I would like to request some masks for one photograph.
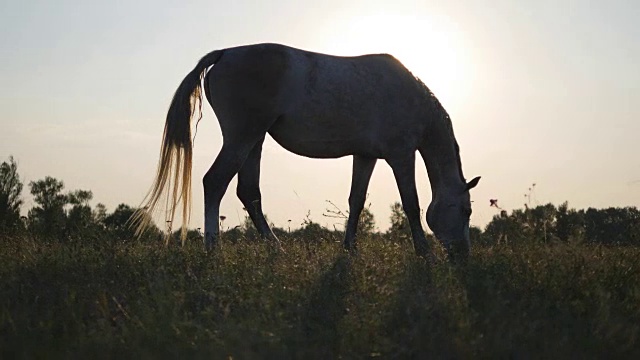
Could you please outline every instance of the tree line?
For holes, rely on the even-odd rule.
[[[53,239],[61,241],[73,239],[104,238],[126,241],[136,238],[134,232],[128,225],[128,220],[136,209],[126,204],[121,204],[110,214],[103,203],[99,203],[93,208],[88,204],[93,198],[93,193],[89,190],[77,190],[65,192],[64,182],[49,176],[36,181],[31,181],[28,185],[35,204],[28,212],[26,216],[21,216],[23,184],[17,170],[17,162],[10,156],[8,161],[3,162],[0,166],[0,234],[15,235],[28,234],[44,239]],[[144,241],[161,238],[163,234],[154,224],[150,230],[140,238]]]
[[[89,204],[93,197],[91,190],[76,190],[65,192],[63,181],[48,176],[43,179],[29,182],[28,186],[35,203],[25,216],[21,216],[23,183],[20,178],[16,161],[11,157],[0,166],[0,234],[18,235],[23,234],[56,241],[93,239],[100,240],[131,241],[136,238],[133,229],[129,227],[128,220],[137,208],[122,203],[110,214],[101,202],[94,207]],[[571,209],[566,202],[558,206],[549,204],[514,210],[510,213],[503,209],[482,229],[473,226],[470,232],[472,244],[483,245],[512,245],[534,242],[551,244],[556,242],[631,245],[640,245],[640,211],[635,207],[614,207],[603,209],[590,208],[581,210]],[[390,228],[384,232],[376,231],[374,217],[367,207],[360,216],[359,231],[360,236],[376,237],[384,241],[411,242],[410,228],[400,202],[391,205]],[[302,224],[292,230],[290,222],[286,228],[272,226],[275,235],[282,239],[305,241],[341,241],[342,229],[329,229],[312,220],[308,213]],[[231,228],[225,227],[225,216],[220,216],[222,240],[232,242],[257,240],[259,235],[247,215],[242,225]],[[154,224],[139,240],[144,241],[160,241],[168,237]],[[334,206],[323,215],[346,222],[347,215]],[[187,234],[187,241],[201,240],[200,229],[192,229]],[[179,238],[177,230],[169,238],[177,242]]]
[[[541,205],[531,208],[525,205],[524,209],[513,210],[510,214],[503,210],[493,218],[483,231],[476,232],[475,236],[481,244],[515,244],[533,241],[543,243],[551,243],[555,242],[630,245],[640,245],[640,211],[635,207],[611,207],[603,209],[590,208],[578,210],[570,208],[566,202],[558,206],[551,204]]]

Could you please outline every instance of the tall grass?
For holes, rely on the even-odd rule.
[[[66,357],[97,356],[216,358],[358,358],[367,357],[398,358],[467,358],[475,356],[509,358],[620,357],[637,358],[640,354],[640,249],[632,247],[604,247],[560,245],[533,245],[516,247],[474,248],[470,261],[464,266],[441,261],[431,265],[414,255],[411,244],[397,244],[377,239],[360,239],[360,253],[355,256],[344,254],[339,243],[323,242],[285,241],[286,253],[277,253],[267,243],[224,243],[217,253],[203,254],[200,244],[190,243],[183,249],[141,244],[41,243],[22,238],[0,238],[0,354],[2,358]]]

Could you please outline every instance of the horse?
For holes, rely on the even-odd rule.
[[[390,54],[377,54],[343,57],[311,52],[279,44],[264,43],[216,50],[204,56],[178,86],[167,113],[156,178],[137,217],[139,232],[148,226],[153,212],[165,196],[170,222],[182,201],[183,240],[190,213],[192,152],[191,121],[196,111],[202,116],[202,91],[217,117],[223,137],[223,145],[214,162],[203,178],[205,223],[204,238],[205,251],[212,251],[219,238],[219,209],[221,200],[234,176],[238,176],[236,193],[261,236],[280,244],[263,215],[259,183],[262,146],[267,133],[286,150],[305,157],[326,159],[353,156],[352,180],[349,198],[349,212],[343,244],[346,249],[355,251],[358,220],[363,208],[370,177],[378,159],[384,159],[392,169],[411,231],[415,254],[425,257],[432,255],[420,219],[420,209],[415,181],[416,152],[420,153],[426,166],[433,197],[426,214],[427,224],[452,257],[459,255],[466,257],[470,250],[469,223],[471,208],[469,190],[477,186],[480,176],[467,183],[463,175],[458,146],[448,114],[431,90]]]

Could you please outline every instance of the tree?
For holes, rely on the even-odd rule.
[[[35,202],[39,205],[29,211],[29,225],[32,230],[48,236],[61,236],[65,228],[66,218],[64,207],[67,203],[67,195],[61,193],[64,187],[64,183],[52,177],[47,176],[44,180],[39,180],[35,182],[30,182],[31,193],[34,197]]]
[[[391,209],[392,213],[390,218],[391,226],[387,233],[388,237],[393,241],[402,242],[406,242],[411,240],[411,231],[409,223],[405,213],[402,206],[400,202],[396,202],[391,205]]]
[[[22,225],[20,218],[20,208],[22,204],[21,194],[23,187],[17,171],[17,164],[11,155],[8,162],[3,162],[0,166],[0,231],[7,230],[14,230]]]
[[[105,225],[105,220],[107,216],[107,212],[106,207],[103,203],[98,203],[95,207],[95,208],[92,212],[93,219],[95,224],[103,229]]]
[[[551,204],[529,208],[513,210],[510,216],[504,210],[500,216],[495,216],[485,229],[481,237],[485,244],[499,243],[503,241],[510,244],[524,243],[533,241],[538,242],[550,243],[558,241],[567,242],[586,242],[602,244],[621,244],[636,245],[640,243],[640,211],[634,207],[598,209],[591,208],[584,210],[569,209],[566,202],[557,207]]]
[[[605,244],[636,244],[640,243],[640,211],[634,207],[626,207],[624,208],[613,208],[599,209],[590,208],[584,211],[585,233],[586,239],[591,242]]]
[[[566,201],[557,208],[556,235],[560,241],[567,242],[582,242],[584,239],[585,228],[584,217],[584,211],[578,211],[568,208],[568,204]]]
[[[364,207],[361,212],[358,220],[357,229],[357,233],[360,235],[370,235],[374,232],[375,228],[375,219],[373,214],[368,207]],[[345,216],[345,221],[344,225],[346,230],[348,219],[349,218]]]
[[[330,230],[313,221],[310,216],[310,212],[309,211],[303,220],[301,228],[291,231],[290,234],[291,238],[298,241],[302,241],[311,243],[325,241],[335,241],[335,234]]]
[[[334,237],[332,231],[324,227],[319,224],[312,221],[305,221],[302,227],[291,232],[291,237],[299,241],[305,241],[311,243],[325,241],[333,241]]]
[[[535,208],[527,209],[530,229],[531,229],[534,238],[546,243],[558,239],[555,235],[557,222],[557,209],[553,204],[549,203],[550,204],[536,206]]]
[[[119,204],[112,214],[107,215],[105,218],[104,223],[107,229],[112,232],[113,235],[122,240],[129,240],[135,238],[135,231],[127,225],[130,218],[134,213],[135,209],[125,204]]]
[[[362,211],[359,218],[358,225],[358,233],[362,235],[368,234],[369,235],[373,233],[375,229],[375,219],[373,214],[368,207],[364,207]]]
[[[88,203],[93,197],[92,191],[80,190],[70,192],[67,196],[67,202],[73,206],[68,212],[66,229],[69,234],[81,234],[92,228],[96,225],[92,211],[92,210]]]
[[[112,214],[107,215],[104,219],[104,224],[106,228],[116,239],[124,241],[131,241],[136,239],[135,229],[131,227],[129,220],[136,210],[128,205],[124,204],[119,204]],[[150,227],[141,234],[140,239],[143,241],[154,241],[165,238],[159,228],[151,221]]]
[[[482,242],[482,231],[479,227],[471,225],[470,224],[469,231],[469,236],[472,246],[475,244],[481,244]]]
[[[67,199],[69,203],[73,205],[77,205],[88,206],[88,202],[92,200],[93,196],[92,192],[87,190],[78,190],[70,192],[67,196]]]

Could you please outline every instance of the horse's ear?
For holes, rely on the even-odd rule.
[[[468,191],[477,186],[478,183],[481,177],[479,176],[477,177],[476,177],[467,183],[466,187],[466,191]]]

